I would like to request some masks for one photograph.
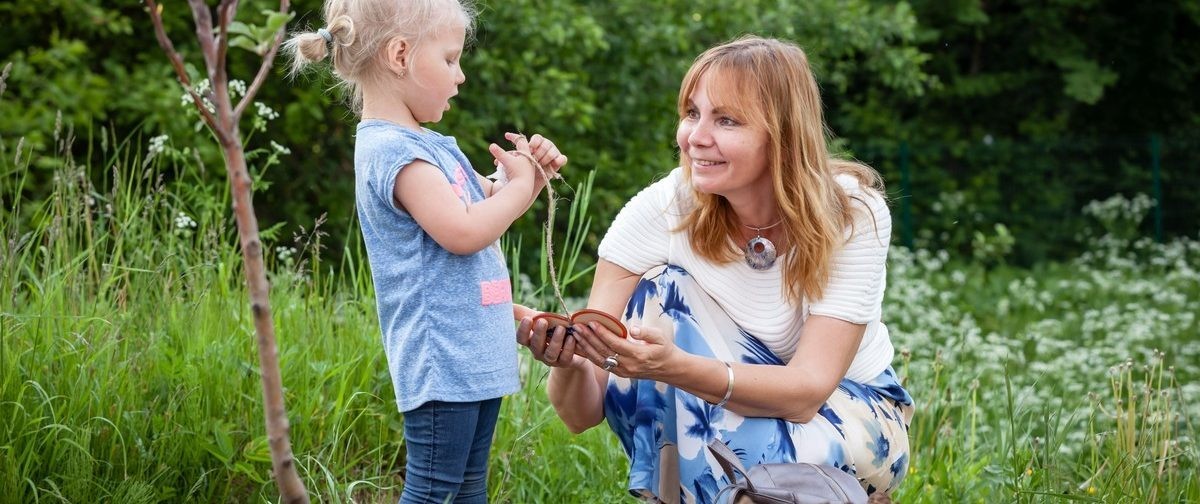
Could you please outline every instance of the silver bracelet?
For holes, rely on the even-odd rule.
[[[723,361],[723,362],[727,368],[728,377],[727,386],[724,396],[719,402],[713,405],[714,407],[719,408],[725,405],[731,397],[734,387],[734,372],[731,363],[727,361]]]

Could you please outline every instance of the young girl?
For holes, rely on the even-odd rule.
[[[513,308],[508,270],[496,242],[500,236],[529,206],[546,182],[532,162],[536,160],[552,176],[567,160],[551,142],[538,135],[527,141],[522,135],[505,134],[517,149],[508,153],[493,143],[489,148],[496,161],[506,168],[508,182],[494,184],[474,171],[454,139],[421,127],[420,123],[439,122],[465,77],[458,63],[475,14],[457,0],[326,0],[324,7],[325,28],[294,36],[285,46],[294,59],[293,72],[331,55],[333,72],[352,93],[354,110],[362,112],[355,144],[356,204],[374,282],[383,341],[399,410],[403,413],[407,460],[402,502],[486,502],[488,456],[502,396],[518,391],[517,352],[512,338]]]

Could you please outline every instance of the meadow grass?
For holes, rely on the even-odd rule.
[[[103,167],[75,166],[64,149],[52,156],[55,181],[49,194],[31,195],[25,182],[38,155],[0,140],[2,234],[0,294],[0,502],[273,502],[277,496],[271,483],[253,331],[223,176],[161,145],[144,153],[137,142],[103,135],[96,143]],[[885,316],[897,348],[895,366],[918,404],[910,433],[914,453],[909,474],[894,499],[904,502],[1033,502],[1071,500],[1118,502],[1200,502],[1195,424],[1200,415],[1200,273],[1200,242],[1185,238],[1162,245],[1109,234],[1097,237],[1092,251],[1076,260],[1029,269],[984,267],[934,252],[892,249]],[[320,221],[295,237],[281,237],[276,226],[264,232],[292,441],[302,477],[316,502],[396,502],[404,458],[401,427],[379,338],[368,267],[360,243],[348,243],[338,264],[322,263]],[[523,390],[505,400],[492,454],[491,495],[493,502],[632,502],[623,489],[628,465],[614,437],[603,426],[574,437],[558,421],[544,396],[545,368],[522,357]],[[577,253],[590,226],[585,213],[590,177],[575,190],[559,271],[569,281],[587,280]],[[518,301],[548,306],[544,269],[520,263],[513,252]]]

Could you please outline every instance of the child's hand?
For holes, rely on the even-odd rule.
[[[531,153],[545,171],[545,176],[536,170],[532,197],[536,197],[547,184],[546,176],[552,179],[562,179],[558,172],[568,161],[567,157],[560,152],[553,142],[537,133],[529,141]],[[495,163],[498,171],[490,177],[496,180],[494,188],[498,190],[511,178],[506,172],[504,166],[497,159]],[[505,134],[505,138],[514,143],[525,137],[523,135],[509,132]]]
[[[539,134],[535,134],[530,139],[530,147],[533,155],[546,171],[546,174],[552,179],[562,179],[558,172],[567,162],[567,157],[560,152],[553,142]],[[540,174],[536,179],[533,192],[535,197],[543,189],[547,182]],[[506,137],[514,134],[508,133]]]
[[[530,145],[524,136],[507,133],[506,138],[513,142],[517,151],[507,151],[494,143],[489,145],[489,149],[499,170],[504,171],[504,183],[509,183],[528,178],[534,185],[541,176],[531,160],[533,155],[530,151]],[[524,152],[524,156],[517,152]]]
[[[534,134],[529,140],[529,146],[533,155],[547,172],[553,176],[568,162],[568,158],[560,152],[553,142],[539,134]],[[517,135],[509,133],[505,136],[511,140]]]

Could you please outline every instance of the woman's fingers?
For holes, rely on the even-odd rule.
[[[596,334],[601,343],[608,348],[612,349],[616,353],[620,355],[632,355],[633,349],[632,344],[625,338],[613,332],[603,325],[597,322],[593,321],[587,324],[594,334]]]
[[[567,367],[572,363],[575,353],[576,339],[572,336],[566,336],[557,359],[550,363],[551,365],[559,367]]]
[[[517,340],[519,344],[526,347],[530,346],[532,335],[532,319],[527,316],[521,318],[517,330]]]
[[[602,355],[603,349],[598,346],[598,339],[586,326],[578,325],[575,327],[576,353],[582,356],[594,364],[599,365],[607,355],[611,355],[611,353]]]
[[[549,333],[545,347],[543,351],[544,361],[548,364],[552,364],[560,358],[563,351],[564,345],[567,338],[566,332],[566,328],[562,326],[557,326]]]

